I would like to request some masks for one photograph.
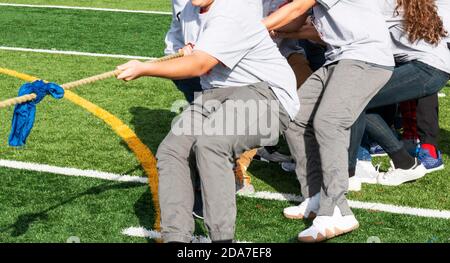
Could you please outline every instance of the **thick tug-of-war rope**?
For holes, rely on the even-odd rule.
[[[31,94],[25,95],[9,99],[5,100],[0,102],[0,108],[4,108],[12,106],[34,100],[37,96],[37,95],[33,93]]]
[[[104,73],[83,79],[61,85],[41,80],[30,80],[34,82],[24,84],[20,87],[18,97],[5,100],[0,102],[0,109],[15,105],[13,116],[10,135],[8,141],[10,146],[17,147],[24,146],[29,135],[34,125],[36,113],[36,105],[48,95],[50,95],[56,99],[60,99],[64,97],[65,91],[102,80],[109,78],[116,77],[122,73],[122,70],[116,70]],[[146,62],[149,63],[160,62],[181,57],[184,55],[180,52],[180,53],[163,57],[158,59],[153,60]],[[0,72],[13,73],[9,70],[0,68]]]
[[[61,85],[62,89],[68,90],[85,85],[89,84],[109,78],[116,77],[122,73],[121,69],[108,72],[104,73],[83,79],[71,82]],[[12,98],[0,102],[0,108],[4,108],[32,101],[38,96],[34,93],[29,94]],[[160,62],[182,57],[183,55],[181,52],[176,54],[169,55],[153,60],[147,62],[149,63]]]

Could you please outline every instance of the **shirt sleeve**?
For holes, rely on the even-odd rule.
[[[165,37],[165,41],[166,47],[164,51],[165,55],[177,53],[179,49],[184,48],[184,37],[182,33],[181,23],[179,17],[186,4],[186,1],[172,0],[172,19],[170,28]]]
[[[181,26],[179,21],[175,19],[173,19],[170,27],[169,32],[167,32],[165,40],[164,40],[166,44],[166,48],[163,52],[167,55],[170,54],[174,54],[178,52],[179,49],[184,47],[183,34],[181,30]]]
[[[317,2],[327,9],[330,9],[340,1],[341,0],[316,0]]]
[[[194,50],[202,51],[214,57],[227,67],[231,69],[235,67],[243,57],[245,57],[254,45],[255,39],[251,38],[244,28],[238,24],[235,20],[223,16],[219,16],[210,19],[205,25],[204,30],[196,44]]]

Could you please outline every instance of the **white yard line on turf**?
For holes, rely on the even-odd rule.
[[[128,55],[112,54],[92,53],[86,52],[72,51],[68,51],[41,49],[22,48],[14,47],[0,46],[0,50],[15,51],[29,52],[40,53],[56,54],[69,55],[83,56],[98,57],[119,58],[130,59],[136,59],[149,60],[154,59],[156,58],[141,56],[134,56]]]
[[[397,214],[418,216],[423,217],[435,218],[450,219],[450,211],[444,210],[439,210],[419,208],[408,207],[377,203],[365,202],[358,201],[348,200],[348,203],[351,208],[378,211],[392,213]],[[257,192],[252,194],[242,193],[244,194],[238,194],[241,196],[268,200],[287,201],[298,202],[303,199],[300,195],[286,194],[281,193],[261,192]]]
[[[0,166],[3,167],[11,168],[30,171],[44,172],[49,173],[69,176],[94,178],[108,180],[112,181],[127,182],[133,182],[146,184],[149,180],[145,177],[142,177],[125,175],[121,175],[110,173],[91,170],[84,170],[73,168],[60,167],[41,164],[23,162],[7,160],[0,160]]]
[[[70,6],[48,5],[44,5],[24,4],[4,3],[0,3],[0,6],[22,7],[35,8],[61,9],[81,10],[92,11],[118,12],[123,13],[136,13],[147,14],[168,15],[172,15],[172,13],[170,12],[159,11],[141,10],[118,9],[108,8],[96,8],[90,7]]]
[[[153,239],[160,239],[161,237],[161,233],[157,231],[152,230],[148,230],[143,227],[132,227],[122,230],[122,234],[133,237],[137,237]],[[193,243],[211,243],[211,241],[209,237],[201,236],[192,236],[191,241]],[[250,243],[252,242],[242,241],[235,241],[238,243]]]
[[[41,164],[0,159],[0,167],[4,167],[31,171],[44,172],[63,175],[85,177],[124,182],[135,182],[144,184],[148,183],[147,178],[143,177],[124,175],[120,175],[111,173],[92,170],[83,170],[72,168],[60,167]],[[446,210],[441,210],[418,208],[378,203],[365,202],[349,200],[349,204],[352,208],[385,212],[397,214],[408,215],[432,218],[450,219],[450,211]],[[304,199],[299,195],[284,193],[261,192],[257,192],[252,194],[238,194],[241,196],[267,200],[284,201],[299,202]]]

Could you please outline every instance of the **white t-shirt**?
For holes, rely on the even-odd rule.
[[[430,44],[423,40],[412,43],[409,41],[408,34],[404,31],[402,10],[399,10],[398,16],[395,10],[397,4],[397,0],[383,0],[383,13],[389,27],[393,44],[393,52],[397,62],[406,62],[414,60],[422,62],[440,70],[450,73],[450,51],[445,40],[440,42],[437,46]],[[439,4],[449,0],[436,0],[440,12]]]
[[[388,30],[380,9],[380,4],[381,0],[317,0],[318,4],[313,7],[314,20],[313,21],[323,41],[328,44],[328,49],[325,55],[327,60],[325,65],[344,59],[358,60],[384,66],[390,67],[395,65],[391,49],[391,43]]]
[[[191,42],[195,45],[194,50],[205,52],[222,62],[213,68],[210,72],[201,77],[201,82],[203,89],[242,86],[264,81],[270,86],[282,105],[293,119],[300,108],[296,87],[295,75],[285,59],[280,53],[277,47],[270,37],[267,30],[261,21],[261,14],[255,9],[256,5],[251,2],[243,0],[215,0],[207,13],[200,14],[200,9],[188,2],[180,17],[185,40]],[[192,38],[192,32],[199,32],[196,40]]]
[[[272,40],[276,43],[282,55],[287,58],[292,54],[295,53],[300,53],[305,55],[305,51],[304,50],[299,44],[298,40],[292,39],[287,39],[277,38]],[[277,10],[284,5],[289,3],[291,1],[287,0],[262,0],[263,4],[263,17],[267,17],[268,16]]]
[[[166,55],[173,54],[177,53],[179,49],[183,48],[185,46],[184,44],[183,35],[181,31],[181,25],[178,17],[181,12],[189,1],[190,0],[172,0],[172,20],[170,29],[166,35],[165,40],[166,47],[164,52]]]

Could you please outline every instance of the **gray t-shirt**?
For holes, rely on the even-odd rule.
[[[172,0],[172,17],[171,26],[165,37],[165,41],[166,47],[164,51],[165,55],[177,53],[179,49],[183,48],[186,44],[193,43],[192,39],[196,40],[199,34],[198,30],[192,30],[188,33],[182,32],[182,28],[180,20],[180,16],[186,5],[191,0]],[[262,0],[244,0],[256,11],[258,15],[258,19],[262,19],[263,15],[263,9]],[[183,37],[189,33],[189,40],[185,41]],[[200,25],[197,26],[200,28]]]
[[[328,44],[328,49],[325,55],[327,60],[325,65],[344,59],[358,60],[384,66],[391,67],[395,65],[390,46],[390,42],[389,33],[381,12],[379,2],[382,0],[317,0],[318,4],[313,7],[314,20],[313,21],[323,41]]]
[[[296,87],[295,75],[285,59],[280,53],[276,45],[271,39],[267,30],[261,21],[261,13],[255,9],[256,5],[244,0],[215,0],[207,13],[200,14],[199,8],[188,3],[181,14],[181,25],[185,40],[194,44],[194,49],[205,52],[219,60],[220,64],[216,66],[208,73],[201,77],[201,82],[203,89],[242,86],[264,81],[268,83],[282,105],[293,119],[300,108]],[[198,34],[198,38],[192,36]]]
[[[164,51],[165,55],[173,54],[177,53],[179,49],[183,48],[185,46],[183,38],[183,35],[181,31],[181,25],[178,17],[181,12],[189,1],[190,0],[172,0],[172,20],[170,29],[166,35],[165,40],[166,47]]]
[[[281,53],[284,57],[289,58],[290,55],[294,53],[299,53],[305,55],[305,50],[299,45],[299,41],[295,39],[289,39],[275,38],[274,41],[277,45]],[[281,7],[289,3],[291,1],[285,0],[262,0],[263,4],[263,17],[267,17],[268,16],[277,10]]]
[[[405,31],[403,25],[403,12],[401,9],[396,12],[395,11],[397,4],[397,0],[382,0],[383,4],[382,9],[390,31],[393,44],[393,51],[396,61],[400,63],[416,60],[422,62],[440,70],[450,73],[450,51],[445,40],[441,41],[437,46],[430,44],[423,40],[416,41],[414,44],[409,41],[408,35]],[[436,2],[440,11],[443,11],[442,10],[439,4],[449,0],[438,0]],[[440,12],[441,15],[445,12]]]

